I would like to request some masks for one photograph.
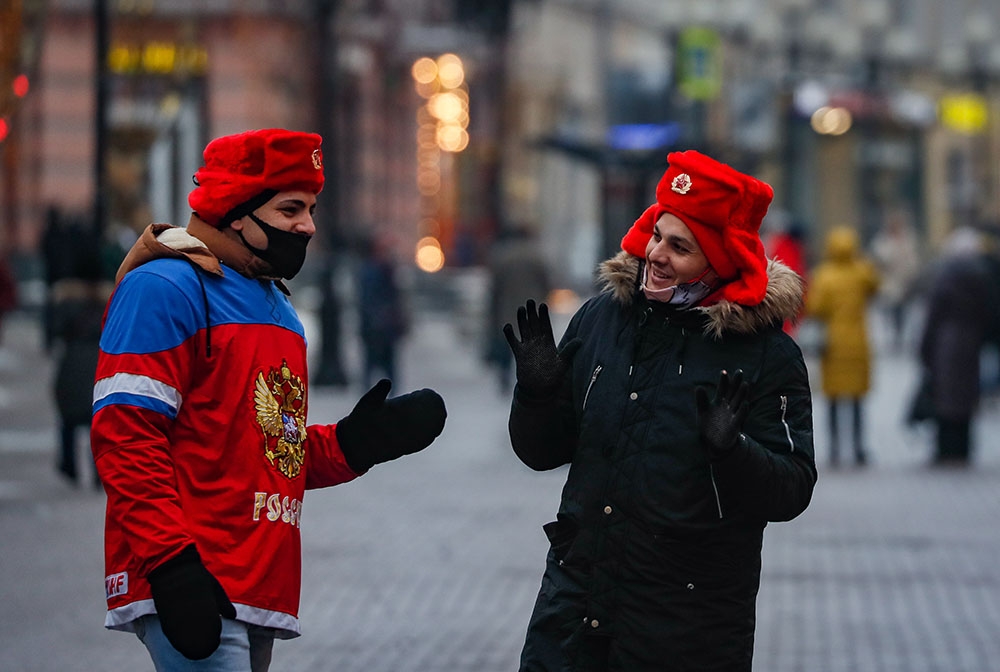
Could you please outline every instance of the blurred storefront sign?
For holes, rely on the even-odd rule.
[[[606,136],[609,147],[616,150],[633,151],[639,151],[652,150],[672,145],[682,136],[682,126],[674,121],[660,124],[622,124],[613,126],[609,128]]]
[[[982,134],[987,128],[989,117],[988,103],[985,97],[979,94],[967,93],[941,97],[939,104],[939,118],[945,127],[963,134],[970,135]]]
[[[886,98],[881,92],[875,92],[858,89],[850,89],[848,90],[836,91],[831,93],[828,104],[833,107],[846,109],[856,120],[891,120],[890,107]]]
[[[716,31],[706,28],[694,27],[683,30],[678,37],[678,63],[679,71],[678,82],[682,93],[691,100],[706,101],[715,99],[721,91],[723,63],[720,37]]]
[[[816,111],[824,107],[845,109],[856,120],[890,121],[902,125],[918,127],[927,127],[937,122],[937,114],[934,100],[923,93],[909,89],[899,89],[887,91],[850,88],[831,88],[817,81],[810,80],[798,85],[793,94],[793,101],[795,112],[805,118],[812,118]]]
[[[114,41],[108,47],[109,98],[107,102],[107,205],[105,226],[113,231],[138,231],[149,221],[183,222],[189,212],[185,197],[190,188],[190,176],[199,163],[206,121],[204,117],[205,90],[209,61],[206,48],[194,41],[177,42],[166,39],[151,39],[143,41]]]
[[[208,60],[207,50],[203,46],[194,44],[181,44],[163,41],[153,41],[143,44],[113,43],[108,52],[108,68],[111,73],[125,75],[203,75],[207,72]]]

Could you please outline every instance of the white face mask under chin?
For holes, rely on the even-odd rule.
[[[680,308],[689,308],[694,306],[714,291],[714,275],[710,268],[694,279],[689,282],[677,284],[670,287],[659,289],[651,289],[647,287],[648,269],[648,264],[644,264],[642,280],[640,286],[647,299],[671,305]]]

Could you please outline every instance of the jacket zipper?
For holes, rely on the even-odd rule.
[[[795,445],[790,433],[790,429],[786,421],[787,401],[787,396],[780,396],[781,421],[785,429],[786,435],[790,448],[790,452],[795,452]]]
[[[723,519],[723,513],[721,505],[721,500],[715,478],[714,473],[714,468],[712,464],[710,464],[710,477],[714,494],[719,519]]]
[[[629,380],[631,380],[634,370],[634,360],[641,347],[641,341],[643,337],[643,329],[649,318],[652,313],[652,307],[647,307],[641,314],[638,321],[638,330],[636,339],[633,345],[633,362],[630,364],[628,374]]]
[[[584,397],[582,409],[580,410],[585,410],[586,408],[590,393],[599,375],[603,368],[599,363],[593,372]]]

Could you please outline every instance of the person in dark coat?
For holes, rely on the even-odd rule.
[[[53,350],[55,354],[56,366],[53,391],[60,422],[60,447],[56,466],[57,472],[73,485],[78,484],[79,476],[77,451],[79,430],[91,428],[93,391],[97,368],[104,307],[111,293],[112,285],[94,273],[81,273],[81,277],[61,279],[52,286],[50,324]],[[101,485],[92,465],[93,482],[95,486]]]
[[[18,304],[18,293],[17,282],[5,255],[0,254],[0,343],[2,343],[3,331],[3,319],[6,314],[16,308]]]
[[[983,257],[988,274],[990,292],[987,311],[987,326],[984,338],[981,393],[984,398],[998,398],[1000,394],[1000,221],[986,221],[982,227]]]
[[[91,427],[93,389],[96,372],[104,308],[113,286],[101,260],[104,250],[100,235],[84,216],[63,214],[53,207],[48,210],[47,223],[42,242],[47,290],[43,312],[43,323],[46,349],[53,355],[55,370],[52,392],[59,419],[59,445],[56,458],[56,472],[74,486],[79,482],[78,440],[80,432]],[[94,486],[99,485],[96,470],[92,467]]]
[[[802,279],[781,262],[767,260],[757,231],[774,192],[766,184],[695,151],[669,154],[669,166],[656,191],[656,199],[622,239],[622,252],[600,265],[605,290],[580,307],[556,349],[546,306],[529,302],[517,311],[518,336],[509,323],[504,330],[516,360],[516,382],[509,419],[509,432],[514,453],[533,470],[570,466],[556,520],[543,526],[551,546],[520,660],[521,671],[682,672],[751,671],[763,533],[768,521],[791,521],[808,506],[817,476],[813,448],[810,386],[801,351],[781,324],[799,311],[802,301]]]
[[[989,267],[983,254],[980,234],[971,228],[961,228],[953,232],[933,273],[919,352],[931,388],[932,418],[937,427],[936,447],[933,463],[941,465],[965,465],[970,461],[972,419],[980,399],[980,357],[990,319],[990,311],[997,305],[990,300],[995,290],[990,281]]]
[[[485,360],[496,367],[499,388],[503,395],[510,395],[513,372],[513,360],[502,334],[502,327],[525,301],[530,298],[543,302],[551,289],[550,274],[535,232],[524,225],[516,225],[502,233],[491,256],[489,266],[490,275],[489,304],[486,313],[487,322],[486,331]]]
[[[381,237],[365,242],[366,252],[358,272],[358,302],[360,335],[363,352],[362,384],[367,388],[371,386],[377,372],[381,372],[385,377],[398,382],[397,355],[399,344],[408,331],[408,316],[402,291],[396,277],[396,268],[388,238]]]

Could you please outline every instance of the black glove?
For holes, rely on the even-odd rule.
[[[722,371],[714,398],[710,400],[707,389],[699,385],[695,391],[698,427],[703,444],[712,459],[722,458],[734,448],[739,438],[740,431],[750,408],[747,398],[749,384],[743,381],[743,371],[738,369],[730,380],[726,371]]]
[[[401,396],[386,400],[392,383],[387,379],[380,379],[358,402],[350,414],[337,423],[335,430],[341,449],[350,468],[357,473],[363,473],[376,464],[392,460],[425,449],[442,432],[447,414],[444,402],[439,394],[429,389],[422,389]]]
[[[579,338],[575,338],[566,343],[561,349],[557,350],[552,331],[547,305],[543,303],[539,304],[537,313],[534,300],[528,300],[525,307],[518,307],[517,318],[520,341],[514,336],[512,324],[508,323],[503,327],[503,332],[515,358],[517,385],[530,396],[538,398],[550,397],[556,392],[564,377],[576,352],[583,343]]]
[[[154,603],[164,634],[173,647],[188,659],[197,660],[209,657],[219,646],[222,626],[220,616],[230,619],[236,618],[236,610],[218,581],[203,565],[194,545],[187,547],[179,554],[155,568],[148,577]]]

